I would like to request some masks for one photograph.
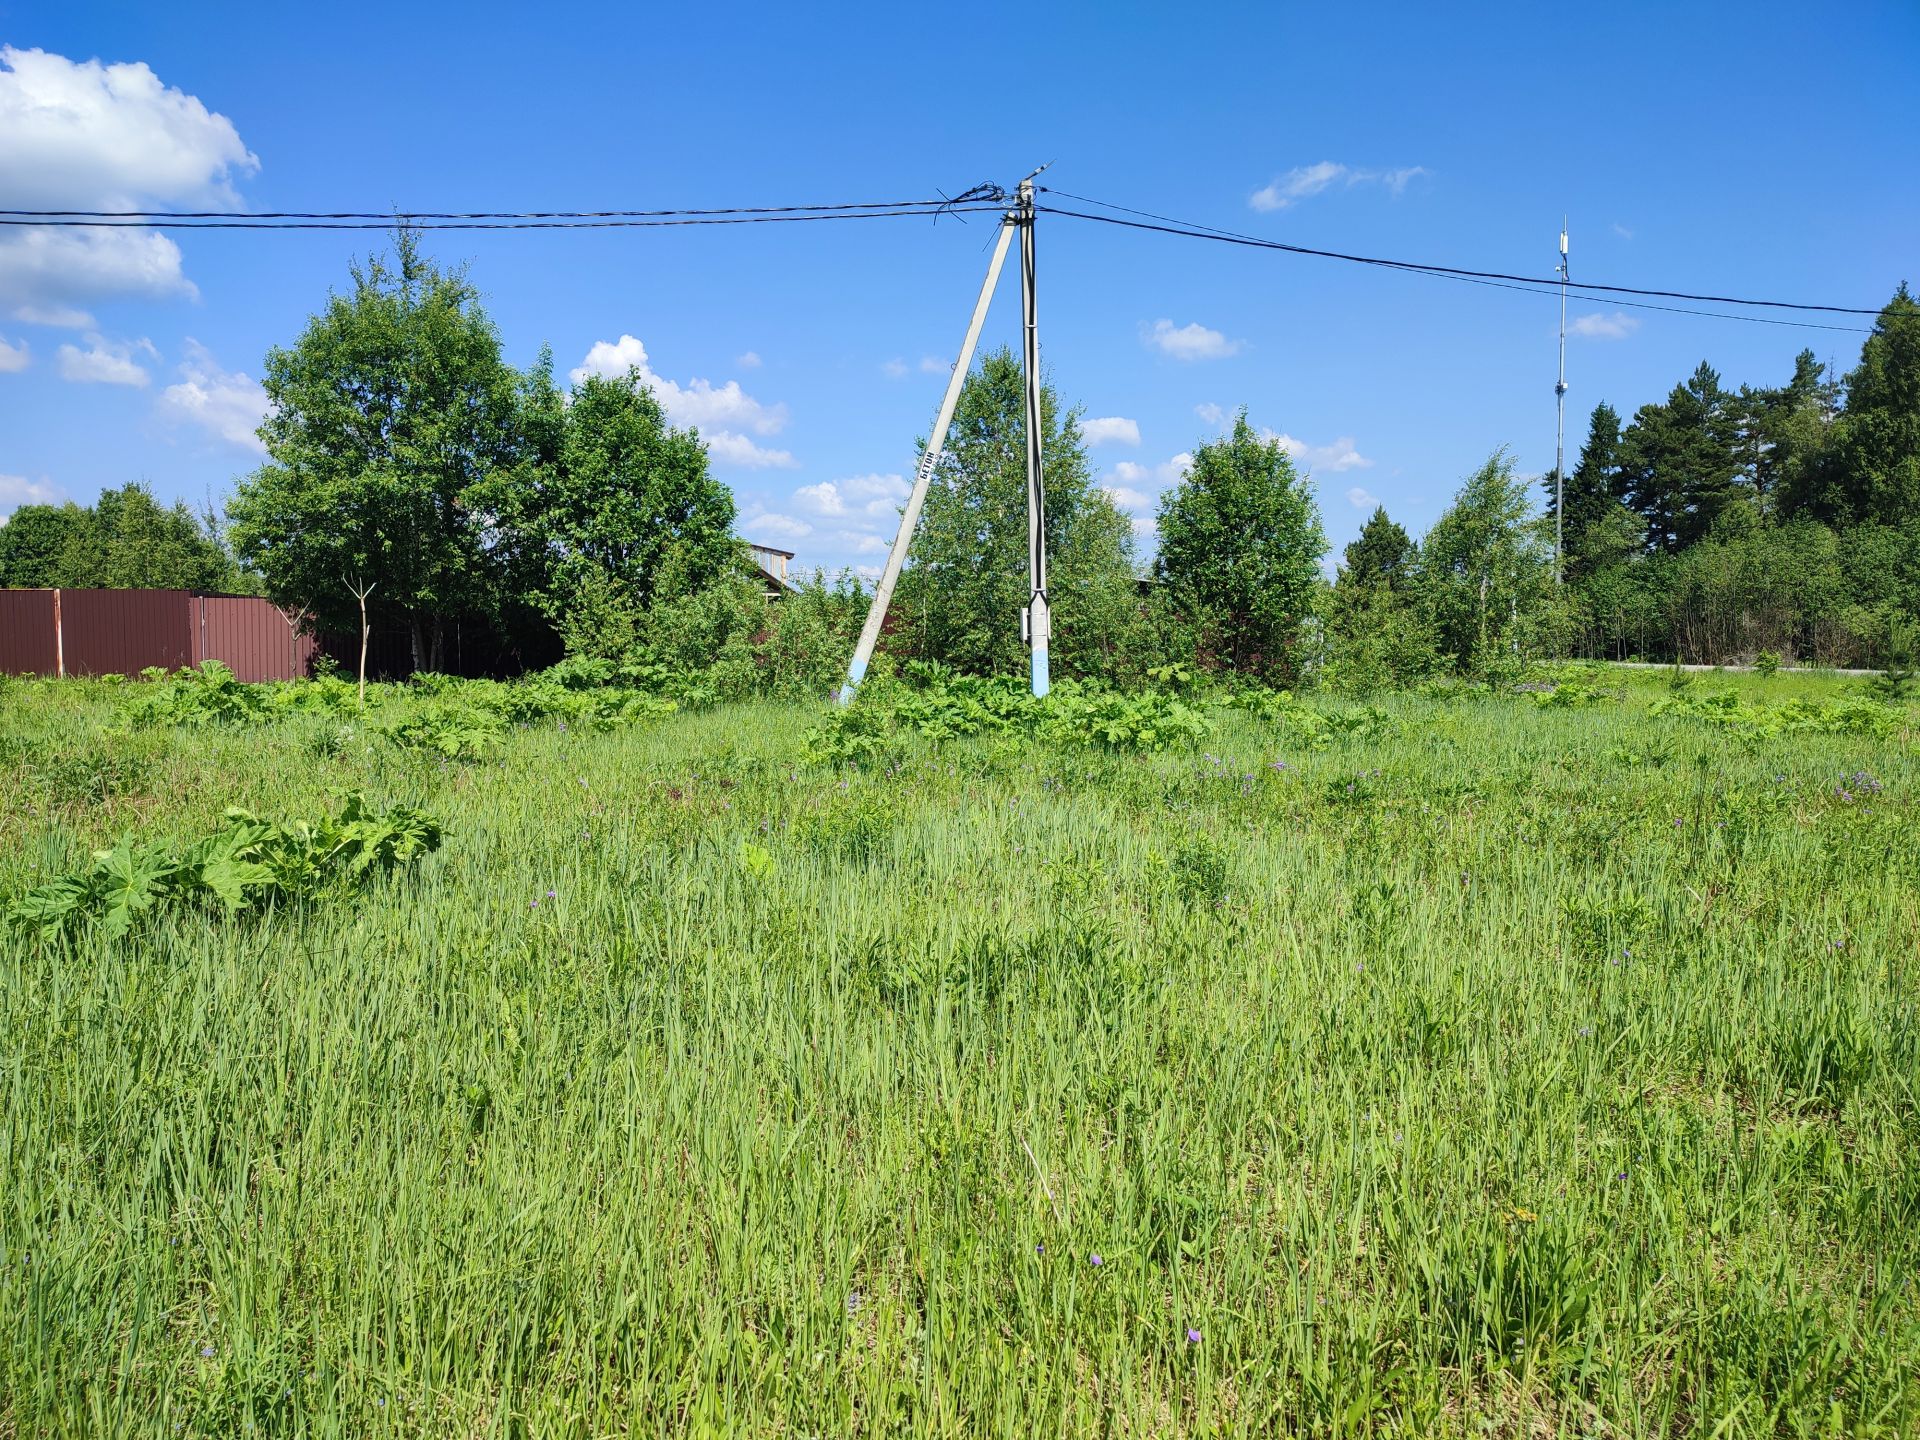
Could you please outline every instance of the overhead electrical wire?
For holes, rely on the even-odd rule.
[[[193,230],[373,230],[399,226],[419,230],[484,231],[662,228],[893,218],[931,218],[998,211],[1009,198],[999,186],[986,182],[955,195],[929,199],[646,210],[479,211],[409,212],[53,210],[0,209],[0,227]],[[1314,258],[1321,258],[1535,294],[1559,294],[1561,279],[1356,254],[1300,245],[1198,223],[1040,185],[1040,192],[1117,214],[1098,214],[1043,203],[1036,210],[1073,219]],[[1585,282],[1572,285],[1567,292],[1583,300],[1667,313],[1863,334],[1865,327],[1649,303],[1654,300],[1678,300],[1717,305],[1837,315],[1881,317],[1882,309],[1765,299]]]
[[[28,218],[15,212],[0,212],[0,227],[114,229],[296,231],[389,230],[396,226],[423,231],[493,231],[615,229],[796,223],[889,218],[930,218],[998,210],[998,206],[931,202],[915,207],[898,206],[882,209],[847,207],[807,213],[663,213],[661,218],[613,217],[602,218],[442,219],[398,213],[378,219],[238,218],[152,219],[108,218]]]
[[[1558,292],[1559,277],[1531,276],[1377,257],[1303,246],[1200,224],[1074,194],[1051,187],[1037,187],[1067,199],[1140,217],[1135,221],[1043,204],[1037,208],[1043,212],[1106,224],[1320,258],[1443,277]],[[1638,296],[1740,306],[1862,316],[1880,316],[1882,307],[1859,307],[1751,298],[1586,282],[1571,288],[1588,293],[1581,298],[1610,300],[1618,296]],[[1726,315],[1722,312],[1680,311],[1684,313],[1744,319],[1761,318]],[[1672,307],[1644,306],[1653,310]]]

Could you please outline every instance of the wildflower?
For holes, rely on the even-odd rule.
[[[1045,1251],[1045,1246],[1043,1241],[1035,1244],[1035,1251],[1036,1255],[1044,1255]]]
[[[539,901],[537,897],[530,901],[530,908],[537,908]]]
[[[847,1298],[847,1313],[851,1317],[858,1313],[864,1302],[864,1298],[861,1292],[855,1290],[850,1292]]]
[[[1102,1266],[1104,1262],[1102,1256],[1097,1252],[1090,1253],[1090,1264],[1095,1267]]]
[[[1186,1336],[1188,1344],[1196,1344],[1200,1343],[1202,1336],[1201,1332],[1196,1328],[1189,1326],[1186,1331]]]
[[[1515,1206],[1512,1211],[1512,1217],[1517,1221],[1524,1223],[1532,1223],[1538,1220],[1537,1214],[1526,1208]]]

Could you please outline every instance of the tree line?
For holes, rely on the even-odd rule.
[[[1564,480],[1564,526],[1572,648],[1588,655],[1722,663],[1763,652],[1836,664],[1875,664],[1908,647],[1920,604],[1920,307],[1903,284],[1877,319],[1854,369],[1839,379],[1806,350],[1781,386],[1729,389],[1705,361],[1662,401],[1642,405],[1626,423],[1608,403],[1595,406],[1577,464]],[[1554,510],[1554,475],[1545,478],[1548,514]]]
[[[1627,421],[1601,403],[1564,491],[1564,585],[1555,577],[1555,476],[1546,476],[1544,509],[1503,450],[1465,477],[1443,515],[1417,540],[1379,508],[1325,581],[1327,541],[1311,478],[1241,410],[1158,501],[1156,553],[1144,564],[1131,522],[1097,483],[1075,408],[1044,382],[1041,412],[1057,673],[1118,686],[1209,673],[1364,690],[1452,672],[1489,677],[1552,654],[1728,661],[1755,653],[1875,663],[1910,649],[1920,573],[1920,309],[1902,286],[1841,382],[1805,352],[1780,388],[1727,390],[1708,365]],[[734,530],[732,491],[712,475],[698,430],[673,426],[639,372],[559,386],[548,352],[526,371],[513,368],[465,270],[439,268],[402,229],[390,254],[359,263],[297,339],[264,362],[266,462],[236,485],[224,529],[129,485],[89,507],[24,506],[0,532],[0,584],[155,585],[261,592],[325,630],[403,630],[417,670],[443,669],[453,624],[489,626],[507,646],[538,635],[587,676],[699,671],[720,693],[821,693],[838,680],[867,601],[853,577],[817,575],[774,602]],[[1018,358],[1005,348],[985,355],[967,378],[896,597],[880,664],[923,662],[973,674],[1024,673],[1018,615],[1027,598],[1024,394]]]
[[[215,516],[194,514],[183,502],[164,508],[143,483],[131,483],[104,491],[92,506],[39,504],[20,506],[0,528],[0,587],[37,588],[157,588],[253,594],[259,582],[239,565],[225,543]]]

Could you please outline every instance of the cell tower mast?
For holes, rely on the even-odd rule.
[[[1561,284],[1559,343],[1559,373],[1555,389],[1557,410],[1556,433],[1555,498],[1555,584],[1563,583],[1564,567],[1564,409],[1567,386],[1565,371],[1566,310],[1568,275],[1568,232],[1564,218],[1559,238],[1559,261],[1557,269]]]

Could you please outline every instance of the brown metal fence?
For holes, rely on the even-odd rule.
[[[57,649],[56,592],[49,590],[0,590],[0,674],[58,674],[62,669]]]
[[[150,667],[176,668],[212,659],[225,663],[240,680],[251,682],[306,677],[323,654],[350,675],[359,664],[359,632],[310,634],[294,624],[301,616],[281,611],[266,599],[168,590],[0,589],[0,674],[69,675],[136,674]],[[557,635],[538,628],[505,640],[484,622],[454,616],[447,621],[442,664],[448,673],[466,676],[509,676],[554,663],[563,653]],[[413,673],[410,638],[405,630],[375,625],[368,646],[368,677],[402,680]]]
[[[226,663],[240,681],[253,682],[306,676],[321,647],[314,635],[296,630],[292,622],[299,617],[284,613],[265,600],[252,597],[197,595],[192,597],[195,626],[195,661],[212,658]]]
[[[320,645],[312,635],[295,634],[288,617],[262,598],[194,594],[183,590],[0,590],[0,673],[80,676],[108,674],[133,675],[149,667],[175,668],[219,659],[246,682],[304,677]]]

